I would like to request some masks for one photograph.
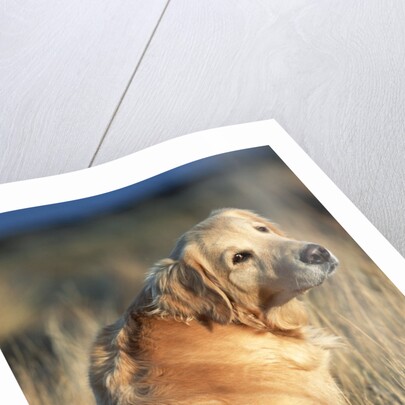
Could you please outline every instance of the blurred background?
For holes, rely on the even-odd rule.
[[[291,237],[321,244],[332,250],[342,263],[334,277],[302,297],[308,307],[312,323],[342,338],[342,346],[334,351],[332,360],[333,372],[349,404],[400,404],[405,402],[405,327],[403,321],[405,298],[270,148],[262,147],[215,156],[181,167],[125,189],[87,199],[18,211],[0,215],[0,345],[30,404],[95,404],[87,379],[88,349],[99,328],[117,319],[140,290],[147,270],[156,261],[167,256],[180,235],[217,208],[233,207],[253,210],[275,222]]]

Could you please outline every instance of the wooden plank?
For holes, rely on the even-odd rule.
[[[33,1],[3,3],[0,17],[0,181],[4,182],[60,173],[87,167],[99,144],[105,130],[158,21],[166,4],[166,0],[134,0],[112,1],[107,0]]]
[[[405,49],[404,3],[399,0],[391,2],[389,7],[381,0],[364,0],[351,3],[335,1],[278,1],[228,0],[220,1],[177,0],[171,3],[121,107],[95,160],[95,165],[120,157],[160,141],[198,130],[256,120],[275,118],[401,252],[405,254],[405,218],[403,214],[405,199],[405,135],[405,76],[403,72]]]

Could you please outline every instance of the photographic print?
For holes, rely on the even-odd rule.
[[[128,186],[85,198],[4,212],[0,217],[0,300],[1,312],[0,347],[28,403],[34,405],[75,404],[79,405],[184,404],[404,404],[405,324],[405,298],[395,285],[312,192],[270,146],[262,145],[218,154],[181,165]]]

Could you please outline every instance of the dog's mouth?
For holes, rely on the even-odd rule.
[[[321,276],[315,277],[313,279],[309,280],[306,278],[303,282],[303,280],[296,281],[299,286],[295,291],[298,294],[304,293],[304,292],[308,291],[313,288],[322,285],[327,278],[328,278],[330,274],[323,273]]]

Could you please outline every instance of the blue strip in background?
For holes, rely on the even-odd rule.
[[[29,231],[34,231],[48,227],[71,223],[131,206],[155,195],[167,192],[176,188],[185,186],[189,183],[229,168],[251,159],[275,157],[275,155],[269,147],[261,147],[223,154],[203,159],[177,168],[146,180],[118,190],[95,196],[73,201],[19,210],[0,214],[0,235],[2,239]]]

